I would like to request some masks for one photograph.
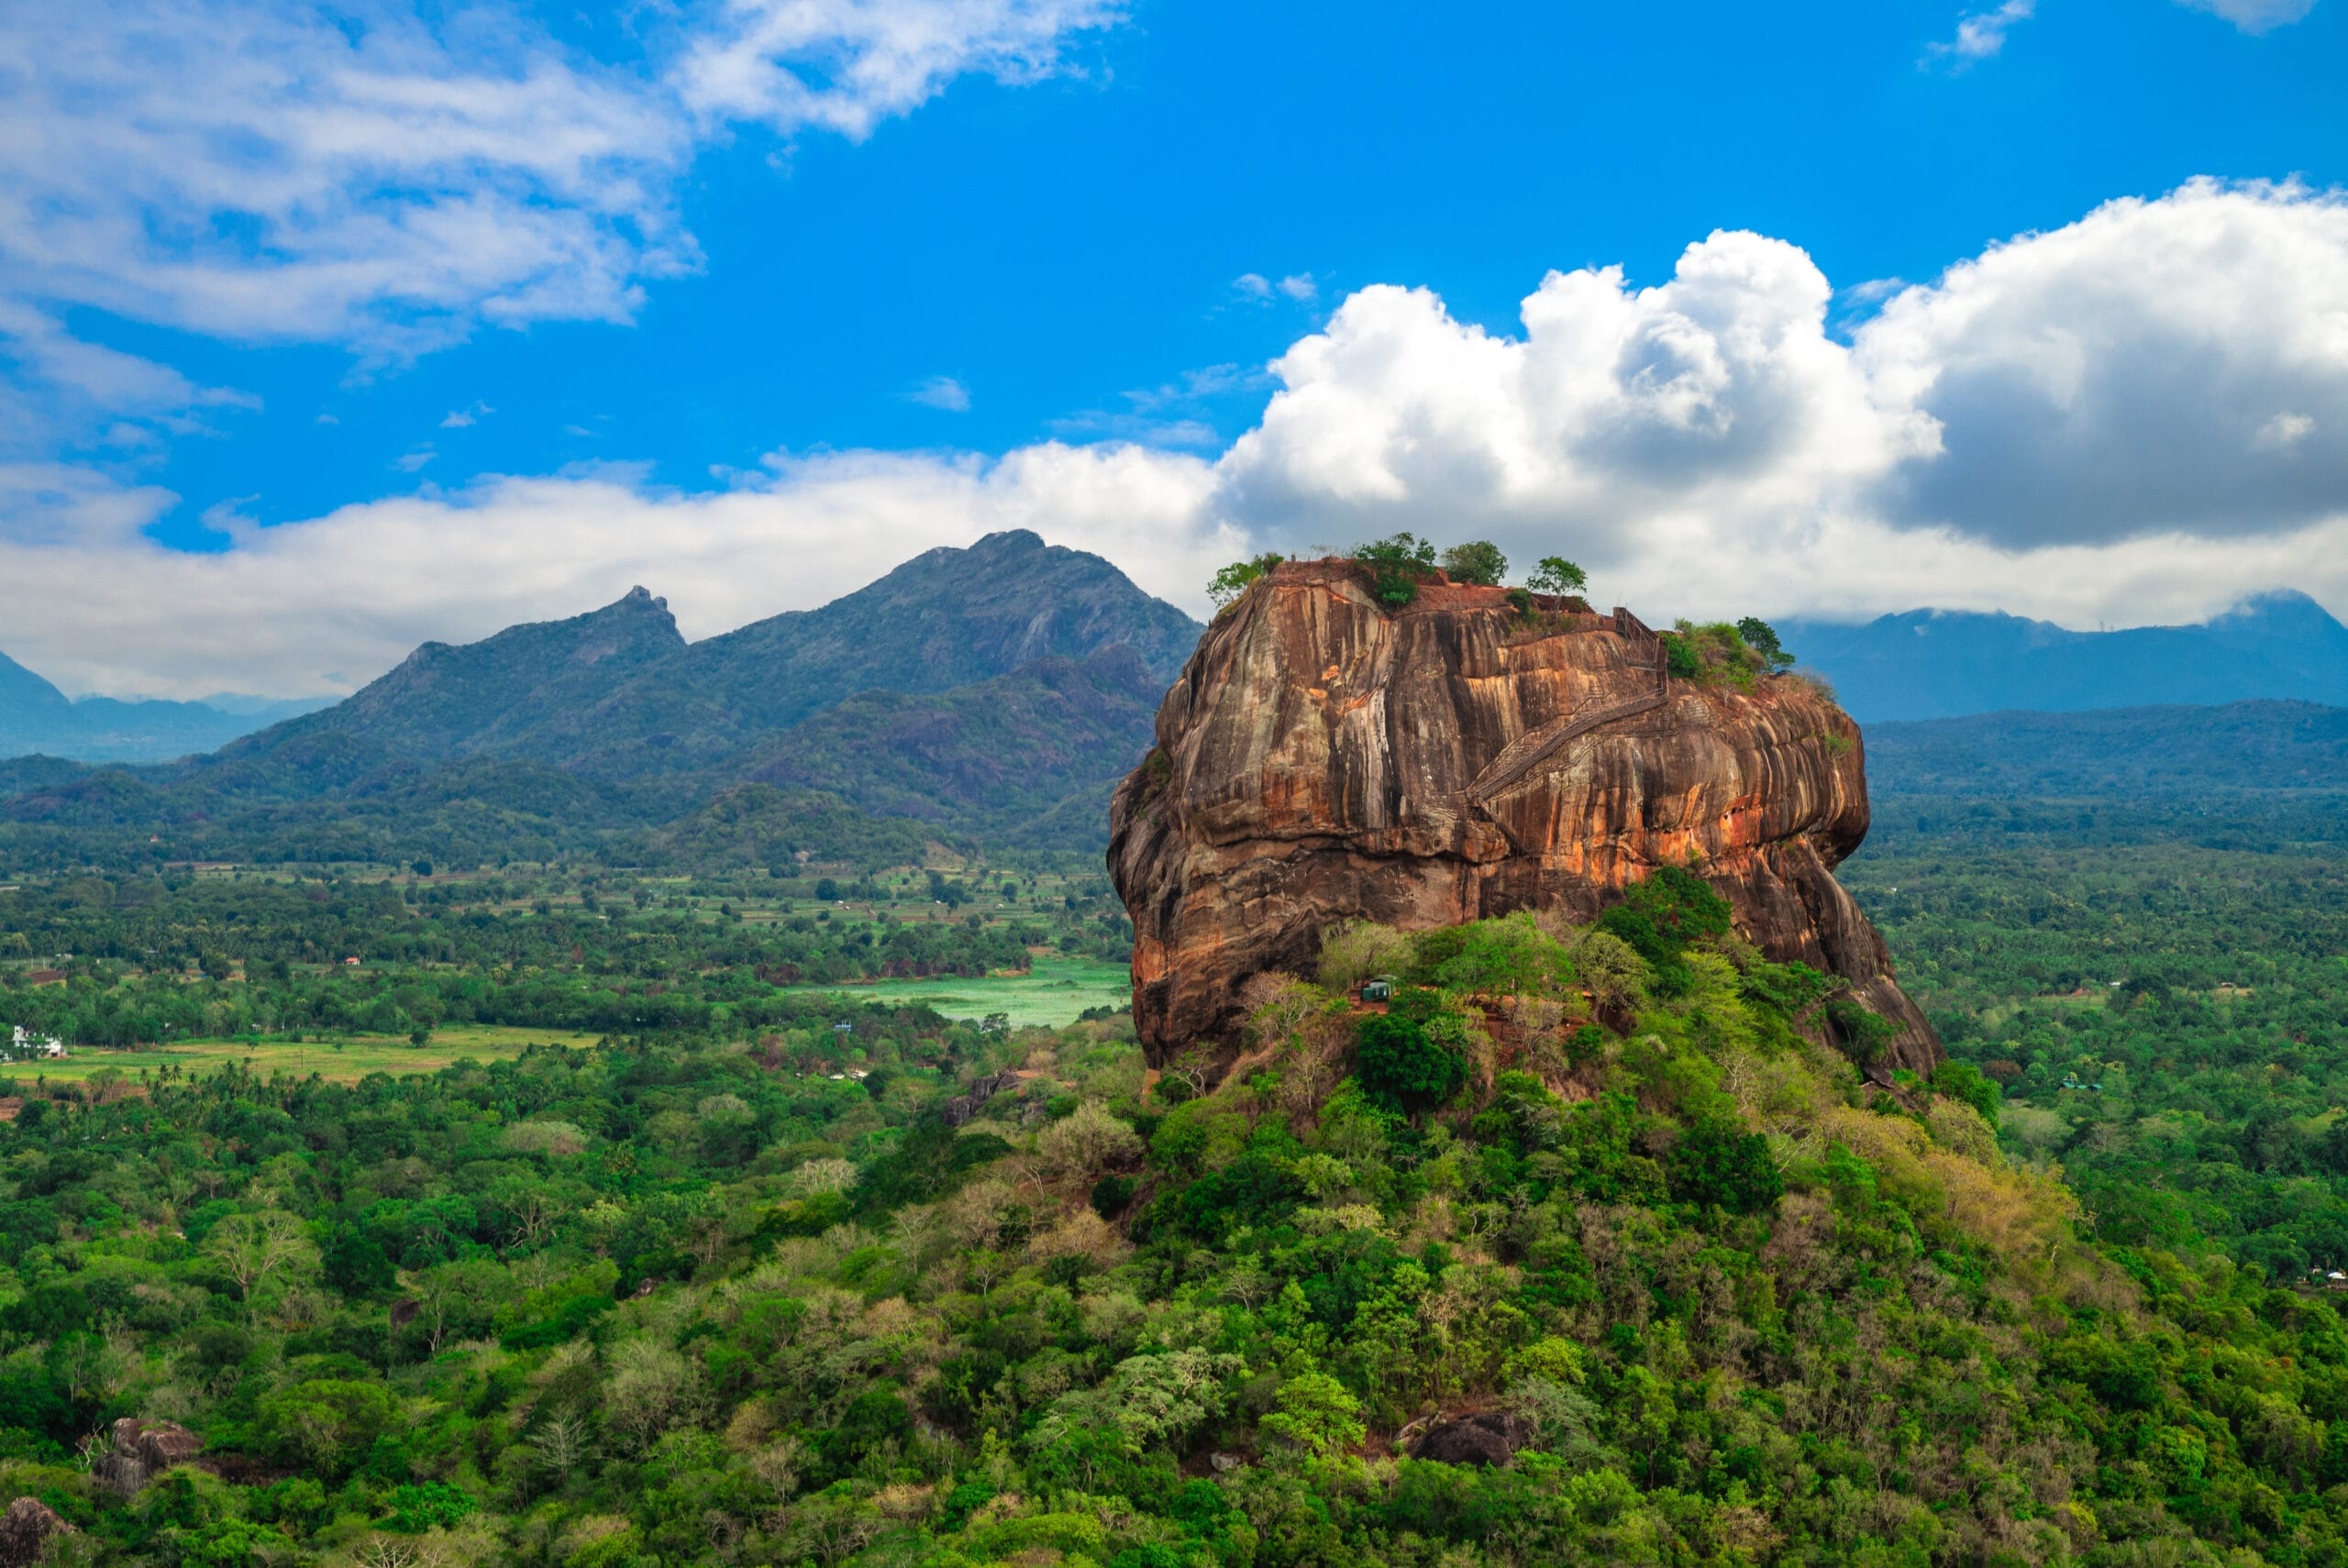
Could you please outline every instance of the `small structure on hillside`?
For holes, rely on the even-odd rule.
[[[30,1034],[21,1024],[13,1027],[6,1059],[11,1062],[64,1058],[69,1053],[65,1045],[58,1037]]]

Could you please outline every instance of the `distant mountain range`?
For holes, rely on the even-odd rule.
[[[2348,705],[2348,629],[2304,593],[2283,591],[2258,597],[2203,624],[2087,633],[2004,614],[1919,610],[1854,624],[1797,619],[1778,624],[1779,636],[1802,665],[1825,674],[1848,712],[1862,722],[1941,718],[2011,710],[2069,712],[2170,704],[2213,704],[2261,699]]]
[[[428,645],[350,698],[161,767],[95,768],[39,756],[0,765],[0,853],[33,867],[105,843],[116,859],[536,859],[570,851],[608,852],[633,864],[720,854],[771,864],[801,850],[828,857],[902,859],[929,835],[1043,848],[1089,848],[1104,837],[1107,791],[1146,751],[1157,704],[1203,629],[1180,610],[1146,595],[1107,561],[1016,530],[921,556],[846,598],[688,645],[661,600],[638,587],[610,606],[563,621],[517,625],[471,646]]]
[[[243,734],[327,704],[332,699],[275,701],[224,696],[201,701],[127,701],[99,697],[71,700],[49,681],[0,653],[0,757],[40,754],[90,762],[163,760],[215,748]]]

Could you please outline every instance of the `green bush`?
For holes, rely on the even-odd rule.
[[[1772,1208],[1783,1194],[1783,1182],[1765,1138],[1725,1120],[1705,1119],[1693,1124],[1665,1161],[1672,1198],[1704,1208],[1717,1207],[1733,1214],[1755,1214]]]
[[[1932,1087],[1941,1094],[1969,1105],[1978,1111],[1993,1129],[1998,1125],[2001,1095],[1998,1085],[1972,1065],[1952,1060],[1944,1062],[1932,1076]]]
[[[1355,547],[1350,558],[1369,569],[1373,596],[1379,603],[1395,608],[1406,606],[1414,600],[1419,584],[1432,573],[1436,562],[1435,546],[1418,539],[1409,532],[1402,532]]]
[[[1423,1022],[1392,1013],[1364,1018],[1357,1032],[1356,1077],[1371,1099],[1411,1110],[1423,1110],[1445,1103],[1466,1081],[1466,1066],[1457,1055],[1434,1042]]]
[[[1242,595],[1247,587],[1282,562],[1285,558],[1276,553],[1268,552],[1252,558],[1229,564],[1218,570],[1208,585],[1208,597],[1218,613],[1227,608]]]

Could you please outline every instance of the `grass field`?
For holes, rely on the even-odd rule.
[[[1036,956],[1031,975],[971,978],[949,977],[883,981],[867,985],[792,988],[800,991],[833,993],[859,1001],[924,1001],[948,1017],[976,1019],[996,1012],[1006,1013],[1014,1025],[1060,1026],[1074,1021],[1084,1010],[1097,1007],[1122,1008],[1131,1000],[1131,981],[1127,966],[1086,958]]]
[[[171,1065],[196,1074],[232,1061],[243,1061],[262,1075],[283,1070],[304,1075],[315,1072],[333,1081],[352,1082],[375,1072],[401,1075],[434,1072],[466,1058],[485,1062],[516,1057],[530,1044],[591,1045],[597,1037],[550,1031],[482,1025],[453,1025],[435,1032],[426,1045],[413,1046],[404,1036],[353,1035],[331,1043],[231,1040],[193,1041],[169,1047],[126,1050],[78,1047],[63,1061],[0,1066],[0,1076],[28,1083],[42,1076],[51,1080],[79,1081],[104,1068],[115,1068],[135,1080],[138,1071]]]

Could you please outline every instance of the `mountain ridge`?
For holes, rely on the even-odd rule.
[[[2348,706],[2348,629],[2306,594],[2287,590],[2253,597],[2205,623],[2086,633],[2002,613],[1913,610],[1855,624],[1795,617],[1779,623],[1779,635],[1802,663],[1825,674],[1848,711],[1864,723],[1952,718],[1999,711],[2077,712],[2165,705],[2215,705],[2247,700],[2294,700]]]

